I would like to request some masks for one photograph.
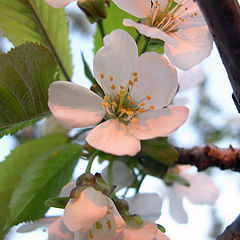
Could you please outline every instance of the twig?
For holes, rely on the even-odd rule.
[[[240,214],[231,225],[229,225],[221,235],[217,237],[217,240],[239,240],[240,238]]]
[[[175,147],[179,154],[178,160],[175,162],[178,164],[188,164],[193,165],[197,167],[199,171],[203,170],[209,167],[214,166],[218,167],[223,170],[226,169],[230,169],[236,171],[240,171],[240,160],[239,156],[240,153],[240,149],[234,149],[231,145],[230,147],[225,149],[219,148],[213,145],[207,145],[203,147],[198,146],[190,149],[188,148],[179,148]]]

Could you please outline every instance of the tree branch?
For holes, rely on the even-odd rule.
[[[240,70],[239,66],[240,60],[240,9],[239,5],[238,0],[195,0],[199,6],[203,14],[211,32],[216,44],[226,70],[233,89],[233,99],[238,110],[240,113]]]
[[[221,235],[217,237],[217,240],[239,240],[240,238],[240,214],[231,225],[229,225]]]
[[[226,169],[230,169],[236,171],[240,171],[240,149],[234,149],[231,145],[229,148],[223,149],[217,147],[213,145],[207,145],[203,147],[198,146],[190,149],[188,148],[181,148],[175,147],[179,154],[178,161],[177,159],[176,164],[188,164],[193,165],[197,167],[199,171],[203,170],[209,167],[214,166],[218,167],[223,170]]]

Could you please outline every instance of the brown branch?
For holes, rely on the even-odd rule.
[[[217,240],[239,240],[240,238],[240,214],[231,225],[229,225],[221,235],[217,237]]]
[[[238,0],[195,0],[199,6],[203,14],[208,25],[216,44],[226,69],[227,73],[233,89],[233,97],[236,107],[240,113],[240,69],[239,65],[240,61],[240,9],[239,5]]]
[[[240,149],[234,149],[231,145],[230,147],[225,149],[219,148],[213,145],[207,145],[203,147],[198,146],[190,149],[188,148],[179,148],[175,147],[179,154],[178,160],[175,162],[178,164],[188,164],[193,165],[197,167],[199,171],[203,170],[209,167],[214,166],[218,167],[223,170],[226,169],[230,169],[236,171],[240,171],[240,160],[239,155],[240,157]]]

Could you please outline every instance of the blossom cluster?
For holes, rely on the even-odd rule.
[[[130,34],[121,29],[115,29],[103,38],[103,45],[94,56],[93,71],[95,79],[100,91],[93,91],[72,82],[56,81],[50,85],[48,106],[56,119],[63,127],[69,129],[91,127],[85,141],[93,148],[112,155],[121,156],[125,155],[134,156],[141,150],[141,140],[146,140],[158,137],[166,137],[178,129],[188,119],[189,109],[184,106],[172,106],[173,99],[178,90],[179,86],[176,67],[185,70],[189,70],[210,54],[212,47],[212,39],[201,13],[194,0],[114,0],[112,2],[124,11],[138,18],[138,22],[128,19],[124,19],[123,24],[128,27],[134,27],[138,33],[148,39],[159,39],[164,45],[164,51],[167,57],[155,52],[143,52],[139,56],[137,43]],[[63,216],[56,219],[49,229],[49,239],[84,239],[109,239],[124,240],[139,239],[150,240],[157,239],[161,240],[168,239],[157,227],[155,223],[145,219],[139,223],[128,221],[123,212],[111,196],[91,186],[82,189],[77,197],[71,197],[65,208]],[[186,196],[195,203],[213,203],[218,196],[218,192],[213,183],[208,186],[213,195],[207,196],[204,202],[197,200],[196,193],[192,193],[190,189],[172,186],[178,194],[174,196],[182,213],[183,219],[176,213],[175,215],[178,222],[186,222],[186,216],[179,196]],[[44,0],[52,7],[62,8],[74,0]],[[71,185],[65,188],[63,196],[67,196],[76,186]],[[126,168],[121,174],[119,167],[113,176],[124,175],[128,179]],[[157,195],[151,198],[156,199],[157,205],[161,206],[161,198]],[[141,199],[141,195],[135,195],[134,200],[135,204]],[[200,174],[200,180],[210,182],[207,177]],[[170,203],[173,195],[169,193]],[[125,182],[122,187],[127,187]],[[116,183],[119,187],[122,183]],[[154,211],[148,214],[154,215]],[[194,179],[190,176],[189,181]]]

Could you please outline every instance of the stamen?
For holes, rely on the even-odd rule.
[[[94,234],[93,236],[92,231],[89,231],[89,239],[93,239],[94,238]]]
[[[154,110],[155,108],[155,106],[154,105],[150,105],[149,108],[150,110]]]
[[[133,72],[132,74],[133,76],[137,76],[137,72]]]
[[[111,221],[109,219],[106,223],[108,227],[109,230],[111,230],[112,226],[111,225]]]
[[[113,76],[109,76],[110,81],[113,81]]]
[[[138,112],[141,114],[142,112],[143,114],[144,109],[143,108],[139,108]]]
[[[113,90],[117,87],[113,84],[111,86],[112,91]]]
[[[146,98],[149,100],[151,100],[151,96],[150,95],[146,95]]]
[[[134,82],[137,82],[138,81],[138,77],[136,77],[138,76],[134,77]]]
[[[103,72],[102,74],[101,72],[100,76],[103,80],[104,77]]]
[[[143,102],[139,104],[141,105],[139,106],[145,106],[145,103]]]
[[[131,85],[133,85],[133,81],[131,80],[129,80],[129,85],[133,86]]]
[[[120,88],[123,89],[124,89],[124,86],[120,85]]]
[[[138,119],[136,118],[132,118],[132,122],[134,123],[138,122]]]
[[[104,96],[104,100],[107,102],[108,101],[108,97],[106,96]]]

